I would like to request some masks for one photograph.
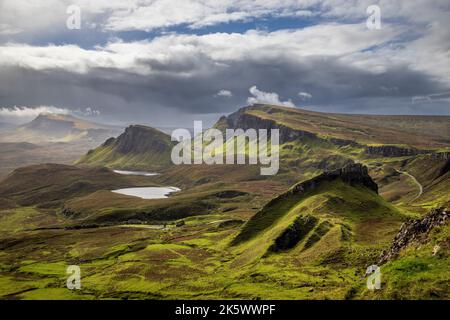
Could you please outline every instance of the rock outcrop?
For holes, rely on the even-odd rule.
[[[430,153],[430,151],[426,150],[421,150],[413,148],[406,148],[395,146],[388,145],[385,145],[381,146],[369,146],[365,148],[365,153],[368,155],[374,156],[391,157],[395,157],[412,156],[422,154]]]
[[[412,220],[406,222],[401,226],[400,230],[394,239],[390,249],[382,252],[377,263],[380,265],[396,257],[400,251],[413,244],[420,244],[426,242],[429,234],[432,229],[443,224],[448,223],[448,209],[440,208],[431,211],[424,219]]]

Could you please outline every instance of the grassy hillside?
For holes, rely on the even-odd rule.
[[[328,176],[322,175],[294,186],[287,192],[273,199],[248,221],[232,243],[242,254],[242,262],[248,263],[271,253],[288,251],[295,256],[308,254],[308,259],[324,257],[324,253],[317,246],[329,233],[336,234],[335,243],[331,244],[329,239],[324,249],[328,255],[337,254],[333,249],[340,250],[345,243],[374,242],[379,244],[389,239],[389,234],[393,232],[406,217],[408,213],[403,213],[388,203],[378,195],[376,189],[370,189],[371,178],[367,176],[358,179],[354,175],[350,181],[347,173]],[[357,165],[350,165],[357,168]]]

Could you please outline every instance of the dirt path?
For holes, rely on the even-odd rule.
[[[412,179],[415,184],[419,187],[419,194],[413,199],[410,201],[412,202],[419,198],[423,193],[423,187],[414,176],[405,171],[396,170],[400,173],[406,175]]]

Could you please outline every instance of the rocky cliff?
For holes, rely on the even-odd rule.
[[[329,142],[338,146],[345,146],[349,145],[354,146],[359,146],[355,141],[336,138],[325,139],[312,132],[305,130],[299,130],[283,124],[281,124],[275,120],[254,115],[247,112],[248,110],[257,109],[263,106],[257,105],[251,106],[242,108],[226,117],[225,116],[220,118],[215,127],[221,130],[227,129],[241,129],[245,130],[252,129],[265,129],[269,131],[272,129],[278,129],[280,136],[280,144],[282,144],[293,141],[308,138],[323,142]],[[268,114],[270,114],[269,110]]]
[[[413,148],[405,148],[396,146],[384,145],[382,146],[369,146],[365,148],[365,152],[367,155],[374,156],[391,157],[395,157],[412,156],[416,155],[429,153],[431,151],[425,150],[421,150]]]
[[[278,129],[280,134],[280,144],[304,138],[306,137],[311,138],[319,138],[314,134],[308,131],[296,130],[291,128],[284,125],[282,125],[271,119],[267,119],[263,118],[250,114],[246,113],[247,108],[243,108],[225,118],[222,118],[220,121],[224,124],[226,128],[235,129],[241,129],[245,130],[252,129],[265,129],[269,131],[272,129]]]
[[[440,208],[431,211],[425,218],[406,222],[402,225],[391,246],[388,250],[382,252],[377,263],[382,264],[396,257],[400,251],[411,245],[424,243],[428,240],[428,236],[432,229],[443,224],[448,223],[448,217],[449,213],[448,209]]]

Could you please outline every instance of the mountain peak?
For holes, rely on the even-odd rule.
[[[172,147],[172,142],[170,136],[156,129],[142,125],[131,125],[126,128],[124,132],[116,138],[110,138],[104,142],[101,146],[88,152],[89,153],[77,162],[80,163],[95,165],[105,165],[117,168],[125,169],[129,168],[147,170],[156,170],[169,164]]]
[[[171,141],[168,135],[156,129],[141,125],[131,125],[124,130],[126,131],[116,139],[116,150],[121,153],[125,154],[134,153],[145,153],[149,151],[162,152],[170,150]]]

